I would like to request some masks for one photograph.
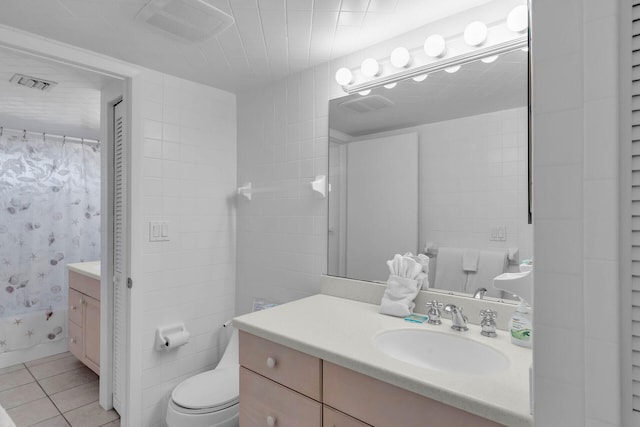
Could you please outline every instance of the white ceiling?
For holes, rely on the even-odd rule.
[[[147,0],[2,0],[0,23],[111,56],[122,60],[209,85],[234,92],[256,87],[329,60],[340,57],[426,24],[491,1],[484,0],[205,0],[235,18],[235,24],[214,38],[196,44],[177,41],[134,19]]]
[[[8,128],[84,138],[99,139],[100,131],[100,89],[115,79],[77,68],[45,60],[6,49],[0,48],[0,126]],[[43,91],[13,84],[9,81],[15,73],[57,82],[58,84],[49,91]]]

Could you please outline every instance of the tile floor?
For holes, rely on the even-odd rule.
[[[119,415],[113,410],[105,411],[98,404],[98,376],[68,352],[0,369],[0,404],[14,421],[17,427],[27,427],[31,426],[44,427],[120,427]]]

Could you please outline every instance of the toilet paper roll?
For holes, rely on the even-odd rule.
[[[165,348],[172,349],[181,346],[185,344],[189,341],[190,334],[186,330],[182,330],[176,332],[170,333],[164,336],[165,344]]]

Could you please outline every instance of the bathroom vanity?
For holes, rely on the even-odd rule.
[[[531,350],[511,345],[507,331],[500,331],[497,338],[482,337],[478,326],[470,324],[467,333],[450,330],[450,320],[444,320],[442,325],[412,324],[401,319],[379,314],[377,305],[324,294],[314,296],[236,318],[233,323],[240,331],[240,422],[243,427],[271,425],[297,425],[331,427],[429,425],[508,426],[513,427],[533,425],[529,402],[529,367],[531,363]],[[507,367],[499,372],[475,375],[466,373],[429,369],[401,361],[383,353],[375,344],[375,337],[384,332],[400,329],[416,329],[445,334],[462,334],[466,338],[493,348],[508,360]],[[466,363],[474,364],[474,354],[465,354],[462,358]]]
[[[69,351],[98,375],[100,370],[100,261],[76,263],[67,264],[69,283],[69,294],[68,307]]]

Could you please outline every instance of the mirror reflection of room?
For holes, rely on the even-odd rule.
[[[497,57],[485,58],[466,63],[454,72],[443,70],[429,74],[428,78],[404,79],[392,88],[382,87],[333,99],[329,111],[330,143],[329,155],[331,191],[329,202],[329,243],[328,274],[349,278],[383,282],[389,273],[386,262],[396,254],[424,254],[430,257],[428,271],[429,287],[473,295],[480,289],[487,289],[486,296],[510,298],[509,294],[493,289],[492,279],[506,271],[519,271],[519,264],[530,262],[532,255],[532,226],[528,222],[528,52],[517,47]]]

